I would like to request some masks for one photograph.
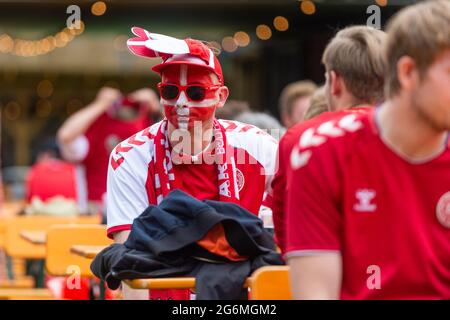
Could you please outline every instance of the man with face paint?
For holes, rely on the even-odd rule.
[[[162,57],[163,61],[152,69],[161,75],[161,81],[158,86],[165,115],[163,120],[123,141],[111,153],[107,185],[108,236],[114,238],[115,242],[122,243],[127,239],[133,220],[151,204],[158,205],[173,189],[180,189],[200,200],[209,199],[237,203],[256,215],[259,213],[264,194],[270,185],[276,162],[277,141],[268,134],[253,126],[233,121],[218,120],[214,117],[216,109],[224,106],[228,96],[228,89],[224,84],[221,66],[211,49],[198,40],[189,39],[181,40],[158,34],[151,33],[143,29],[134,27],[132,31],[137,37],[128,40],[128,47],[134,54],[150,58]],[[151,295],[141,290],[133,290],[123,285],[125,298],[156,299],[189,299],[189,293],[185,290],[152,290]]]

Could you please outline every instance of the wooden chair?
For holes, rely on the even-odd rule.
[[[250,295],[252,300],[290,300],[292,298],[289,280],[289,268],[286,266],[267,266],[259,269],[254,272],[251,277],[250,288]]]
[[[5,219],[5,228],[4,247],[7,254],[13,261],[19,259],[44,259],[46,255],[46,246],[33,244],[23,239],[20,234],[23,230],[36,231],[47,231],[53,224],[63,224],[68,225],[76,223],[79,224],[91,224],[100,222],[100,216],[82,216],[64,217],[42,216],[18,216]],[[14,278],[5,284],[6,288],[0,288],[0,299],[4,298],[37,299],[50,299],[52,296],[48,289],[27,288],[29,284],[22,281],[23,275],[15,273],[13,275]]]
[[[8,219],[6,226],[5,248],[8,255],[15,258],[36,259],[41,259],[45,258],[45,246],[35,245],[23,239],[20,234],[22,230],[37,231],[45,231],[50,228],[51,225],[58,224],[92,224],[100,222],[100,217],[96,216],[82,216],[64,217],[42,216],[21,216]]]
[[[46,269],[49,274],[55,276],[62,276],[71,275],[79,272],[79,276],[94,277],[90,270],[90,265],[93,260],[76,255],[71,252],[71,248],[75,245],[91,245],[106,246],[111,244],[112,240],[106,237],[106,226],[95,224],[93,225],[54,225],[47,231],[46,254]]]

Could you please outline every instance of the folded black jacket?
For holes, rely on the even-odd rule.
[[[196,276],[196,289],[197,299],[240,299],[245,280],[254,270],[265,265],[279,265],[283,263],[280,255],[274,251],[276,247],[272,235],[263,228],[262,221],[253,214],[236,204],[208,200],[200,201],[179,190],[174,190],[157,206],[151,205],[139,216],[134,220],[130,234],[125,244],[113,244],[99,253],[91,264],[92,272],[107,283],[109,288],[115,289],[119,287],[121,280],[130,279],[181,276]],[[222,256],[212,253],[196,243],[205,237],[211,229],[219,223],[222,224],[227,242],[245,261],[232,261]]]

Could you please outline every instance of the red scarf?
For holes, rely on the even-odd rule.
[[[217,165],[219,201],[239,203],[239,193],[237,185],[236,170],[233,148],[227,144],[225,128],[214,118],[213,129],[213,139],[211,151],[212,161],[208,162],[209,159],[200,159],[208,163],[215,163]],[[173,189],[181,189],[182,183],[175,175],[173,168],[172,149],[170,146],[168,135],[168,119],[162,121],[154,140],[155,146],[155,151],[153,159],[153,164],[155,169],[155,173],[153,182],[156,193],[157,201],[157,206]],[[181,156],[183,161],[187,157]],[[189,161],[193,158],[188,155]],[[180,155],[174,155],[175,158]]]

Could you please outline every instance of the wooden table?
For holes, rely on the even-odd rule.
[[[38,245],[45,245],[46,243],[46,231],[25,230],[24,230],[20,232],[21,239],[22,238],[31,243]]]
[[[75,245],[70,248],[71,252],[75,254],[89,259],[93,259],[98,253],[107,247],[108,246],[103,246],[83,245]]]

